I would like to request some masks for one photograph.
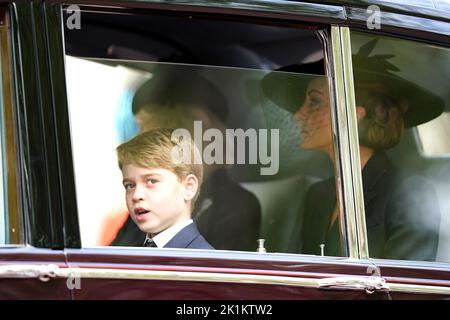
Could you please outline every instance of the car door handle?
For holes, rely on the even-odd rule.
[[[322,289],[343,289],[360,290],[364,290],[368,293],[372,293],[376,291],[389,291],[389,286],[384,278],[376,276],[337,276],[338,277],[324,278],[318,280],[318,287]]]

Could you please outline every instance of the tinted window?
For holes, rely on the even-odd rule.
[[[450,103],[448,85],[450,78],[450,53],[448,49],[417,42],[353,32],[352,37],[353,64],[359,133],[366,220],[370,256],[376,258],[407,260],[449,261],[449,240],[448,235],[450,215],[448,197],[450,184],[448,150],[449,132],[446,128]]]
[[[205,179],[193,211],[193,217],[203,235],[217,249],[256,251],[258,246],[257,239],[263,238],[266,251],[321,254],[321,244],[325,244],[325,255],[345,255],[345,244],[340,244],[339,209],[332,208],[335,214],[319,222],[324,231],[317,235],[312,228],[302,226],[304,219],[313,224],[314,216],[306,213],[316,210],[316,183],[334,176],[333,164],[329,155],[333,155],[328,79],[324,74],[323,49],[317,27],[268,25],[186,15],[129,15],[83,12],[81,30],[65,30],[66,52],[66,70],[80,227],[83,245],[121,245],[142,246],[146,233],[139,232],[128,214],[115,148],[137,134],[159,127],[186,128],[199,144],[205,168]],[[327,193],[335,194],[337,188],[333,186]]]

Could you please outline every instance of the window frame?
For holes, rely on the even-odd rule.
[[[351,107],[351,101],[354,97],[354,91],[349,81],[352,81],[351,62],[351,50],[346,28],[364,29],[361,16],[352,15],[345,17],[346,7],[339,6],[341,13],[336,17],[318,16],[314,13],[309,16],[307,11],[300,14],[292,14],[292,6],[309,6],[310,4],[290,2],[288,7],[285,3],[266,1],[258,6],[259,13],[255,14],[250,11],[255,9],[255,3],[245,6],[234,2],[226,5],[221,2],[215,6],[209,3],[200,5],[192,3],[188,5],[183,1],[177,2],[143,1],[139,2],[121,1],[115,1],[114,3],[129,9],[139,9],[160,10],[171,9],[175,6],[179,6],[180,10],[208,13],[224,13],[246,17],[262,16],[279,20],[302,21],[319,21],[330,24],[336,28],[333,50],[337,52],[341,51],[341,59],[332,54],[332,65],[333,71],[336,75],[333,86],[340,86],[336,99],[340,98],[339,107],[344,110],[337,110],[336,119],[333,124],[343,121],[344,130],[338,132],[338,137],[347,140],[347,148],[341,149],[340,159],[347,159],[347,171],[351,169],[355,170],[359,165],[357,148],[356,114],[342,112]],[[348,217],[354,221],[346,224],[354,232],[352,239],[349,243],[352,258],[342,260],[362,265],[366,265],[402,267],[410,266],[420,268],[428,266],[448,271],[450,265],[445,263],[429,263],[419,264],[407,261],[393,261],[369,259],[367,255],[365,220],[364,214],[359,210],[362,199],[361,176],[360,170],[356,175],[351,177],[352,186],[345,192],[348,199],[352,199],[351,205],[355,206],[354,215]],[[402,37],[440,45],[448,43],[448,36],[445,32],[441,34],[438,27],[431,32],[408,29],[408,25],[402,25],[402,17],[406,16],[411,20],[417,19],[412,15],[392,13],[397,17],[386,29],[372,32],[391,36]],[[79,3],[95,5],[106,5],[98,1],[68,1],[52,0],[51,4],[46,6],[52,7],[53,23],[58,20],[62,23],[60,14],[57,8],[62,3]],[[415,288],[399,285],[394,287],[396,291],[430,293],[449,293],[448,288],[441,288],[436,289],[424,286]],[[61,54],[56,62],[60,67],[54,75],[57,79],[64,79],[63,55],[64,57],[63,43],[54,45]],[[216,254],[227,259],[233,257],[245,259],[247,255],[241,252],[233,253]],[[273,261],[287,261],[286,254],[271,254],[263,257],[269,257]],[[70,248],[80,248],[79,235],[72,233],[73,238],[78,236],[78,241],[72,242],[66,240]],[[308,256],[302,255],[287,255],[295,260],[301,261],[308,260]],[[72,158],[66,153],[58,161],[67,161],[71,164]],[[73,192],[61,192],[69,196],[74,193],[74,185],[69,185],[68,190]],[[329,261],[330,257],[323,258],[314,256],[314,260]],[[67,128],[60,126],[57,133],[63,133]],[[195,257],[195,253],[184,252],[184,255]],[[77,206],[71,206],[65,214],[70,216],[69,212]],[[426,19],[433,22],[433,18],[417,17],[422,20]],[[339,62],[344,66],[343,70],[339,70]],[[77,214],[70,219],[77,220]],[[74,173],[68,165],[68,171]],[[163,254],[172,255],[171,251]],[[64,139],[68,139],[67,133]],[[349,130],[347,126],[353,127]],[[68,101],[63,101],[66,105]],[[337,115],[340,111],[342,115]]]
[[[422,268],[432,266],[438,269],[446,269],[450,268],[450,262],[395,260],[370,258],[368,248],[368,244],[363,193],[362,182],[362,176],[359,161],[353,161],[352,165],[355,171],[353,172],[354,182],[355,205],[358,206],[355,216],[358,240],[358,250],[360,255],[360,259],[372,261],[378,265],[413,267]],[[426,18],[418,17],[408,17],[407,22],[398,24],[406,16],[401,14],[390,13],[391,17],[395,17],[395,19],[390,19],[388,23],[393,25],[386,29],[375,31],[371,29],[370,34],[390,37],[400,39],[417,41],[426,44],[431,44],[446,48],[450,48],[448,40],[450,40],[450,23],[447,23],[439,21],[439,25],[445,24],[449,29],[444,29],[442,35],[437,29],[433,31],[435,33],[430,39],[425,32],[413,32],[410,30],[399,29],[393,26],[394,24],[403,28],[411,27],[408,21],[415,21],[418,23]],[[345,40],[341,51],[345,52],[345,57],[347,68],[344,68],[344,84],[346,89],[347,103],[348,110],[356,110],[355,95],[353,76],[351,44],[350,35],[351,31],[362,31],[367,33],[367,29],[362,28],[358,23],[357,25],[341,27],[345,34]],[[357,121],[356,112],[353,112],[349,120],[352,127],[350,139],[353,141],[350,153],[352,159],[359,159],[359,155]],[[361,15],[357,17],[350,15],[349,19],[356,19],[361,22],[365,16]],[[433,20],[425,19],[433,22],[437,22]]]
[[[356,252],[357,248],[354,244],[351,244],[352,249],[348,250],[349,255],[348,256],[340,257],[332,257],[335,258],[339,259],[346,258],[357,258],[358,256]],[[312,6],[310,5],[312,4],[305,4],[306,9],[305,9],[300,11],[303,13],[301,14],[305,14],[306,10],[307,9],[311,11],[314,16],[316,16],[317,12],[315,11],[316,5]],[[348,136],[348,134],[344,132],[339,134],[336,130],[337,126],[333,124],[334,131],[334,135],[336,136],[341,135],[344,137]],[[300,22],[307,23],[303,17],[303,15],[295,18]],[[72,205],[70,211],[74,214],[72,215],[77,216],[77,212],[73,209],[77,207]],[[339,156],[338,159],[344,159],[349,156],[344,154]],[[243,14],[242,19],[248,21],[251,16],[249,17]],[[329,76],[333,74],[333,70],[330,69],[326,72]],[[333,44],[328,40],[331,47],[331,45],[335,46],[339,46],[338,42]],[[205,13],[211,13],[211,11],[215,11],[208,8],[205,11]],[[352,196],[347,194],[343,196],[346,200],[347,196],[351,200]],[[60,126],[61,130],[65,130],[69,126]],[[102,7],[98,7],[100,8],[96,8],[100,11],[104,11],[106,9]],[[337,168],[341,168],[343,164],[339,164],[338,163]],[[334,106],[332,106],[332,111],[331,109],[332,115],[334,112]],[[109,11],[114,9],[112,9],[107,7],[106,11]],[[113,10],[119,13],[122,11],[115,9]],[[350,224],[350,228],[354,228],[354,224]],[[321,9],[328,6],[320,5]],[[89,7],[88,6],[88,10],[94,10],[93,8]],[[334,96],[334,92],[330,92],[331,96]],[[336,147],[337,152],[340,154],[340,153],[338,149],[340,148]],[[323,13],[324,14],[329,11],[324,10]],[[278,21],[284,21],[287,19],[281,19]],[[340,176],[339,170],[336,175]],[[343,182],[345,186],[347,181],[343,181]],[[64,133],[64,135],[69,135],[69,133]],[[63,155],[65,156],[63,157],[67,159],[67,155]],[[346,237],[344,233],[344,242],[346,238]],[[70,159],[71,164],[72,163],[73,159]],[[276,253],[269,253],[272,254],[276,255]],[[286,9],[291,7],[289,6],[285,9],[288,10]],[[55,21],[59,19],[53,19]],[[67,102],[65,102],[65,105],[67,105]],[[278,6],[276,9],[279,10]],[[52,7],[52,11],[54,11],[53,9]],[[57,14],[57,12],[53,13]],[[60,136],[62,136],[61,133]],[[62,185],[65,186],[65,184]],[[341,230],[343,230],[342,227]],[[298,5],[300,4],[295,4]]]
[[[52,59],[51,78],[60,80],[51,83],[54,96],[58,101],[58,107],[54,109],[56,121],[56,135],[60,137],[57,141],[59,173],[62,214],[62,218],[64,222],[64,243],[66,248],[82,248],[79,226],[76,196],[76,192],[72,150],[66,146],[71,146],[70,130],[68,125],[57,125],[59,123],[69,124],[68,106],[65,81],[64,23],[61,11],[63,4],[78,4],[82,9],[100,11],[112,11],[121,10],[132,13],[136,10],[172,12],[175,5],[180,11],[209,14],[223,14],[250,19],[257,17],[257,19],[265,18],[276,19],[280,21],[294,22],[298,21],[305,22],[311,21],[325,23],[344,21],[346,15],[342,6],[307,3],[294,3],[271,1],[260,2],[252,0],[248,2],[239,4],[235,2],[224,4],[220,1],[196,2],[174,1],[165,2],[157,1],[128,1],[124,0],[114,1],[115,6],[109,6],[100,0],[83,0],[77,1],[51,0],[43,4],[46,8],[45,12],[48,28],[54,30],[49,36],[54,36],[49,44],[49,49]],[[64,92],[64,96],[60,93]]]
[[[52,82],[51,72],[53,61],[47,49],[48,37],[48,23],[46,15],[41,5],[36,3],[10,3],[8,7],[11,42],[11,55],[13,90],[14,112],[18,115],[15,124],[18,138],[16,163],[19,173],[19,187],[18,191],[23,214],[24,244],[40,248],[62,249],[64,245],[64,227],[61,212],[61,203],[58,164],[56,160],[57,154],[54,115],[54,93],[51,88]]]
[[[360,262],[366,261],[374,263],[380,269],[380,274],[388,283],[390,292],[403,298],[402,294],[409,294],[413,292],[417,294],[450,294],[450,288],[448,280],[450,267],[450,262],[438,262],[378,259],[369,257],[364,202],[362,184],[362,174],[359,163],[359,149],[356,111],[348,118],[348,122],[354,128],[350,130],[352,145],[350,152],[351,159],[358,159],[356,162],[352,160],[353,172],[354,204],[358,209],[354,212],[355,216],[357,243]],[[387,26],[383,26],[381,30],[370,30],[371,35],[380,35],[415,41],[449,48],[450,38],[449,34],[450,23],[421,17],[417,17],[396,13],[389,13],[391,18],[385,22]],[[351,30],[367,32],[366,23],[368,14],[359,10],[356,16],[350,9],[348,18],[350,22],[345,26],[340,27],[345,34],[342,46],[343,58],[347,66],[343,71],[345,94],[347,98],[346,109],[355,110],[356,106],[353,79],[350,33]],[[441,26],[445,24],[447,28],[443,29],[442,34],[438,27],[431,32],[411,30],[411,22],[416,22],[419,26],[424,20],[436,26]],[[411,273],[416,275],[411,277]]]
[[[333,5],[305,3],[296,2],[294,3],[266,2],[262,4],[250,0],[240,4],[232,3],[228,4],[212,1],[207,4],[196,2],[187,3],[183,1],[166,3],[158,1],[147,0],[141,2],[119,1],[114,2],[130,10],[138,9],[163,10],[177,6],[182,10],[207,13],[222,13],[241,16],[245,18],[254,17],[254,11],[259,11],[259,17],[283,20],[296,20],[304,22],[311,21],[329,23],[333,29],[331,37],[331,68],[327,71],[335,74],[335,80],[333,84],[335,97],[340,106],[332,112],[335,119],[333,125],[339,123],[341,128],[347,128],[348,132],[334,132],[339,139],[340,149],[336,150],[341,162],[338,170],[342,170],[342,174],[350,182],[351,187],[343,187],[343,202],[348,204],[350,212],[344,211],[346,222],[350,258],[367,259],[368,255],[367,238],[363,208],[362,184],[359,161],[359,150],[357,146],[357,129],[356,114],[347,114],[343,109],[350,110],[354,103],[353,80],[351,70],[351,51],[349,39],[349,28],[357,30],[366,28],[360,23],[368,18],[367,13],[363,15],[361,9],[352,11],[348,7]],[[449,25],[443,21],[437,21],[428,18],[389,12],[389,19],[385,22],[389,28],[372,33],[386,34],[397,37],[442,44],[448,37],[446,28],[442,29],[437,27],[430,31],[421,31],[411,30],[409,22],[414,21],[418,23],[425,20],[431,23],[439,23],[435,26]],[[102,10],[112,10],[99,1],[68,1],[52,0],[49,6],[59,18],[54,20],[61,19],[60,14],[53,9],[61,3],[75,3]],[[65,163],[71,163],[71,156],[64,155]],[[441,12],[437,10],[428,10],[429,15]],[[393,9],[387,4],[383,3],[382,8]],[[345,12],[350,12],[346,22]],[[347,185],[342,178],[341,183]],[[70,208],[77,208],[72,204]],[[57,50],[61,50],[61,44]],[[342,103],[346,103],[344,109]]]
[[[5,226],[6,233],[5,238],[5,247],[20,246],[24,243],[25,234],[24,233],[22,212],[19,199],[19,181],[17,161],[17,133],[14,125],[16,122],[16,115],[14,107],[13,92],[13,74],[11,68],[11,50],[9,14],[7,6],[0,6],[0,17],[1,21],[0,28],[0,34],[1,50],[0,54],[1,78],[1,91],[2,107],[0,119],[3,127],[1,140],[2,146],[2,160],[1,168],[3,178],[1,182],[3,186],[3,191],[2,195],[4,203],[5,216],[8,222]]]

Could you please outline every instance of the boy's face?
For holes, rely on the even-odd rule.
[[[141,231],[145,232],[153,236],[161,232],[179,222],[189,219],[191,215],[190,205],[190,201],[195,193],[197,185],[195,176],[189,175],[186,179],[182,181],[172,172],[166,169],[158,168],[142,168],[131,164],[127,164],[122,167],[123,182],[126,192],[126,203],[131,217]]]

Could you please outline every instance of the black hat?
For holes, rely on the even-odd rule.
[[[194,106],[207,110],[213,114],[220,120],[224,122],[227,120],[228,110],[226,99],[219,88],[211,81],[200,74],[200,68],[195,66],[183,65],[159,64],[151,70],[153,77],[142,84],[137,90],[133,98],[132,105],[132,111],[135,116],[141,109],[149,107],[153,108],[171,108],[181,104],[187,108]]]
[[[306,87],[310,81],[317,79],[319,74],[325,77],[324,59],[313,62],[304,64],[298,64],[286,66],[268,74],[262,79],[262,89],[265,95],[277,105],[294,114],[302,104],[305,98]]]
[[[353,57],[354,82],[357,94],[358,88],[361,84],[373,83],[380,84],[389,90],[389,94],[396,97],[401,97],[406,99],[408,103],[408,108],[404,115],[405,127],[412,127],[431,120],[439,116],[443,111],[445,107],[444,101],[440,97],[426,89],[414,83],[404,79],[388,71],[400,71],[397,67],[386,60],[395,56],[393,55],[379,55],[369,56],[379,39],[374,39],[362,46],[358,52]],[[276,72],[272,72],[265,76],[262,81],[262,89],[265,95],[277,105],[293,113],[297,111],[304,101],[306,88],[307,84],[313,79],[317,79],[317,75],[325,75],[323,59],[312,63],[297,65],[293,65],[281,68]]]

